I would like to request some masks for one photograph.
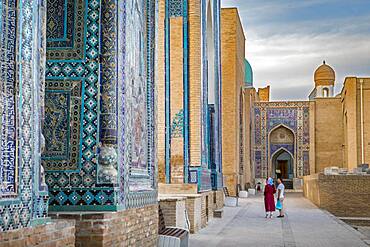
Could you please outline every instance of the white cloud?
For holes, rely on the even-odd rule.
[[[272,100],[295,100],[306,99],[313,86],[313,72],[324,60],[335,69],[337,77],[336,92],[340,90],[345,77],[350,75],[361,76],[370,76],[370,34],[369,30],[370,16],[356,16],[346,17],[340,16],[323,21],[319,20],[300,20],[282,23],[278,22],[274,23],[263,22],[263,17],[270,15],[277,15],[294,8],[306,7],[303,4],[313,4],[319,1],[293,1],[284,1],[286,5],[281,5],[281,1],[264,1],[257,4],[252,1],[228,1],[227,5],[240,5],[239,11],[241,16],[247,39],[246,48],[246,55],[251,64],[254,71],[254,80],[256,88],[271,84]]]
[[[268,82],[272,87],[272,95],[274,100],[283,100],[280,96],[289,97],[286,99],[305,99],[313,86],[313,71],[320,65],[324,59],[336,70],[337,76],[337,84],[339,88],[346,75],[367,75],[363,71],[368,71],[367,76],[370,76],[370,36],[347,36],[323,34],[315,37],[309,35],[305,36],[280,36],[276,35],[271,39],[263,39],[251,41],[247,43],[247,57],[253,67],[254,73],[255,87],[265,86]],[[297,91],[298,88],[308,88],[308,91]],[[284,90],[289,92],[285,94],[281,93]],[[277,90],[276,95],[273,90]]]

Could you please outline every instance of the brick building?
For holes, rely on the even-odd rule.
[[[169,187],[174,189],[165,189],[159,193],[198,193],[206,194],[221,193],[222,184],[221,135],[220,129],[221,125],[221,101],[220,46],[220,0],[189,1],[185,0],[161,0],[159,6],[159,31],[158,56],[158,150],[159,180],[162,188]]]
[[[302,189],[302,176],[323,172],[324,168],[334,166],[350,170],[362,164],[368,164],[370,160],[370,152],[367,141],[370,128],[370,121],[367,116],[370,97],[367,91],[370,84],[370,78],[346,77],[341,93],[334,95],[335,71],[324,62],[314,73],[314,87],[307,101],[296,101],[270,102],[269,97],[269,87],[260,89],[257,94],[257,100],[253,103],[252,122],[252,150],[251,159],[253,170],[250,175],[254,181],[263,183],[268,176],[285,178],[287,188]]]
[[[255,91],[253,87],[253,74],[252,69],[249,63],[245,58],[245,48],[246,40],[240,17],[237,8],[223,8],[221,11],[221,18],[222,70],[222,123],[222,160],[225,185],[228,189],[231,195],[235,195],[238,184],[243,189],[250,181],[251,164],[250,161],[250,140],[251,134],[250,127],[251,119],[250,114],[255,95]]]

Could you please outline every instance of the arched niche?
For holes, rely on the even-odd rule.
[[[325,97],[329,97],[329,89],[327,88],[323,88],[322,92],[322,96]]]
[[[270,143],[273,144],[294,144],[294,135],[292,131],[286,127],[284,126],[280,126],[272,130],[272,131],[270,135]]]
[[[292,179],[294,175],[294,160],[293,156],[290,152],[283,148],[281,148],[272,155],[272,160],[271,158],[272,164],[272,176],[276,178],[288,179]]]
[[[269,135],[269,161],[270,161],[268,173],[271,176],[276,178],[281,177],[285,179],[292,179],[294,176],[294,166],[295,140],[295,135],[292,129],[289,128],[284,125],[280,125],[272,129]]]

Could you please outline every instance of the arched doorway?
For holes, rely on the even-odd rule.
[[[286,180],[291,180],[294,176],[294,160],[295,140],[295,136],[292,130],[287,127],[282,125],[276,127],[270,132],[269,139],[269,148],[270,160],[269,173],[271,177],[278,178],[282,178]]]
[[[281,149],[275,153],[272,158],[272,168],[273,176],[276,178],[281,178],[285,180],[288,179],[292,179],[294,175],[293,166],[293,158],[291,154],[287,151],[285,149]]]

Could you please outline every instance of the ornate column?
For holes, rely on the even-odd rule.
[[[101,94],[100,101],[100,147],[98,161],[98,183],[103,184],[116,184],[118,172],[117,171],[117,84],[118,76],[117,72],[118,56],[117,36],[118,32],[117,23],[117,0],[102,0],[102,15],[101,34],[102,38],[101,55],[101,86],[100,90]]]

